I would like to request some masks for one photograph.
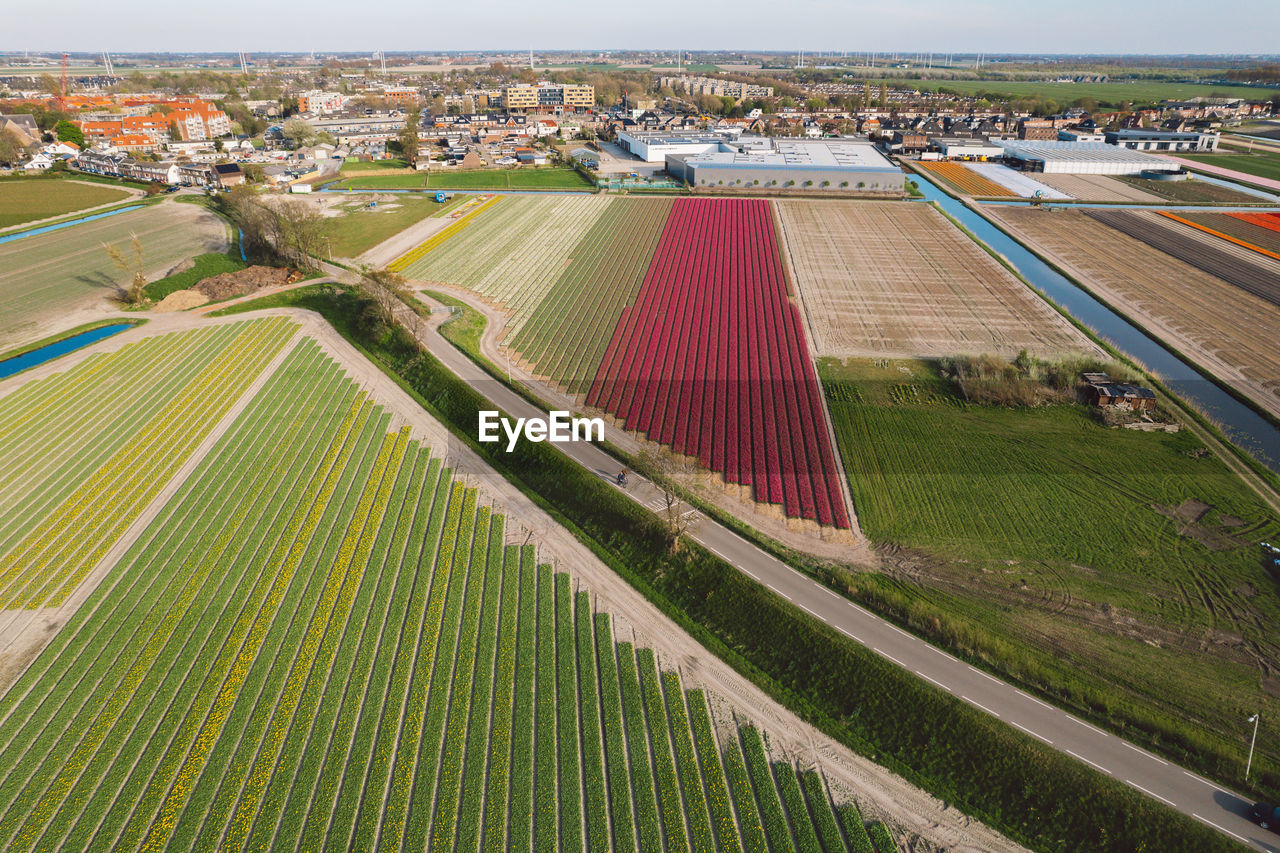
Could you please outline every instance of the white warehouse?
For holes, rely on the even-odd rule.
[[[1026,171],[1055,174],[1114,175],[1128,175],[1146,172],[1178,172],[1182,168],[1176,163],[1162,158],[1104,143],[1090,142],[1013,140],[997,142],[1004,150],[1004,157]]]
[[[650,163],[664,163],[668,155],[686,155],[718,152],[725,137],[710,133],[684,133],[676,134],[653,131],[619,131],[617,135],[618,144],[627,151],[640,159]]]

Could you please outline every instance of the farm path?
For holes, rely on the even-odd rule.
[[[0,235],[19,232],[39,227],[48,223],[77,216],[86,216],[102,210],[135,201],[145,196],[144,191],[122,185],[112,187],[128,194],[123,198],[85,208],[32,221],[23,222],[15,225],[0,229]],[[97,187],[103,185],[87,181],[70,180],[67,182]]]
[[[448,216],[434,218],[427,216],[419,221],[364,252],[357,260],[377,268],[385,267],[394,260],[427,240],[456,220]]]
[[[1278,847],[1247,816],[1251,801],[1131,744],[978,669],[885,621],[775,558],[710,519],[703,519],[690,534],[692,538],[755,580],[823,622],[900,667],[906,669],[978,709],[1104,773],[1258,850],[1280,853]],[[497,381],[439,335],[437,319],[417,334],[430,350],[460,378],[506,413],[529,417],[539,412],[534,406]],[[567,455],[592,470],[602,471],[613,459],[591,444],[568,445]],[[844,778],[827,764],[821,765],[829,780],[844,782]],[[795,756],[801,761],[812,760],[801,739]],[[633,496],[646,485],[639,477],[627,490]],[[695,676],[699,670],[677,657],[683,670]],[[948,850],[967,849],[955,844],[946,844]],[[736,705],[756,710],[756,704]],[[827,741],[828,749],[841,750]]]
[[[59,606],[39,609],[15,608],[0,611],[0,694],[8,688],[78,610],[201,463],[293,349],[299,339],[296,333],[263,369],[182,465],[78,586]],[[142,338],[191,328],[191,323],[179,321],[140,326],[21,375],[20,381],[0,384],[0,395],[30,381],[68,370],[93,354],[110,352]],[[224,323],[243,322],[243,318],[234,317],[219,322]]]
[[[782,706],[699,643],[593,554],[590,550],[466,446],[450,438],[448,462],[491,495],[496,510],[507,513],[539,541],[539,562],[548,560],[594,596],[596,609],[611,613],[618,640],[631,639],[656,651],[663,666],[678,668],[687,688],[704,688],[732,709],[741,722],[751,722],[769,733],[770,746],[777,756],[819,769],[836,791],[851,794],[916,838],[913,849],[993,853],[1023,850],[1019,845],[914,786],[894,773],[838,744]],[[544,413],[493,378],[440,335],[437,328],[447,315],[438,313],[425,325],[405,306],[400,316],[409,329],[451,370],[506,413],[526,417]],[[382,373],[331,329],[319,339],[361,382],[367,373]],[[568,454],[603,478],[612,480],[618,462],[594,445],[583,443],[565,446]],[[397,412],[415,412],[414,418],[435,421],[397,385],[383,376],[378,388],[385,388],[386,397],[374,396]],[[692,535],[715,549],[720,537],[731,537],[762,558],[773,560],[726,529],[704,518]],[[658,499],[658,490],[636,475],[625,491],[643,504]],[[299,317],[306,313],[294,310],[289,315]],[[303,333],[314,334],[307,325]]]
[[[720,476],[700,471],[698,481],[693,486],[698,496],[788,547],[817,556],[862,565],[876,565],[877,559],[870,545],[858,530],[855,509],[845,487],[847,509],[853,532],[852,538],[846,531],[833,532],[831,540],[814,534],[817,524],[796,521],[788,522],[780,508],[758,503],[751,499],[749,487],[737,490],[741,497],[728,490]],[[564,410],[588,413],[580,400],[556,388],[533,373],[533,367],[518,357],[509,360],[510,352],[500,344],[508,317],[507,313],[479,299],[469,290],[442,283],[429,285],[431,289],[447,293],[482,313],[487,322],[481,340],[481,353],[500,369],[509,367],[512,380],[518,381],[538,399]],[[661,446],[639,438],[635,433],[611,428],[607,440],[629,455],[634,456],[644,450]],[[438,304],[424,295],[425,300],[434,307]],[[608,456],[615,470],[618,463]]]

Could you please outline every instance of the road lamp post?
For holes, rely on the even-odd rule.
[[[1251,768],[1252,757],[1254,752],[1254,747],[1256,743],[1256,739],[1260,714],[1256,713],[1250,717],[1248,721],[1254,723],[1254,728],[1250,748],[1246,770],[1246,774],[1245,779],[1248,779]]]

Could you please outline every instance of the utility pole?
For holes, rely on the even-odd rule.
[[[1258,728],[1260,714],[1256,713],[1247,721],[1254,723],[1254,728],[1250,748],[1246,770],[1245,780],[1247,781],[1251,769],[1251,765]]]

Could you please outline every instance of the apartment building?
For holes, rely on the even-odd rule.
[[[594,87],[589,85],[540,83],[536,86],[528,85],[509,86],[502,89],[501,100],[503,108],[507,110],[534,110],[558,107],[567,107],[575,109],[591,109],[595,103]]]

